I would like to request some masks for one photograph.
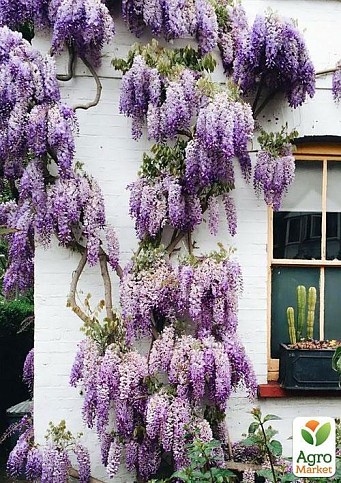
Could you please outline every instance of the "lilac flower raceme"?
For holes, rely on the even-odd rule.
[[[279,209],[284,195],[287,191],[289,186],[294,180],[295,162],[292,152],[292,144],[287,144],[282,147],[281,151],[276,154],[264,149],[263,149],[257,153],[257,161],[254,173],[254,186],[257,193],[263,192],[265,201],[268,205],[272,206],[275,211]]]
[[[160,75],[157,70],[149,67],[141,55],[135,55],[132,67],[123,75],[120,100],[120,112],[132,118],[132,133],[134,140],[142,135],[142,126],[147,114],[149,105],[156,107],[159,105],[161,93],[161,80]]]
[[[246,13],[242,5],[238,3],[236,6],[225,5],[224,7],[226,10],[227,14],[225,22],[218,18],[218,22],[219,26],[218,31],[218,45],[220,50],[224,69],[227,74],[231,74],[236,67],[236,62],[240,63],[246,51],[249,34],[249,28],[246,16]]]
[[[135,227],[140,240],[148,235],[154,238],[167,223],[176,228],[185,231],[191,230],[200,224],[202,220],[202,210],[199,198],[196,193],[191,193],[187,188],[186,183],[179,178],[170,175],[166,175],[151,179],[142,177],[127,187],[131,190],[130,201],[130,214],[135,220]]]
[[[75,447],[74,450],[75,456],[76,454],[77,463],[79,470],[79,479],[80,483],[88,483],[90,479],[91,468],[90,463],[89,453],[87,449],[82,445],[78,443]]]
[[[240,51],[240,58],[237,57],[235,64],[234,79],[236,83],[240,83],[241,88],[246,95],[258,85],[267,87],[272,92],[284,92],[290,106],[295,108],[303,103],[307,96],[313,97],[315,90],[315,74],[313,65],[311,61],[303,38],[292,21],[282,19],[277,15],[271,12],[265,16],[257,16],[251,29],[247,53]]]
[[[162,2],[155,0],[145,0],[142,2],[138,0],[124,0],[122,3],[122,15],[131,31],[139,37],[146,25],[150,28],[154,36],[162,36],[167,40],[190,36],[195,36],[198,41],[200,50],[202,54],[210,52],[217,46],[218,36],[218,26],[216,13],[211,3],[207,0],[166,0]]]
[[[34,349],[31,349],[27,355],[24,363],[23,372],[23,380],[26,384],[31,392],[33,391],[34,373]]]
[[[74,44],[79,55],[91,61],[95,65],[99,65],[100,61],[100,55],[103,45],[111,40],[115,32],[113,20],[105,3],[100,0],[51,0],[49,6],[49,18],[52,25],[53,34],[52,39],[52,52],[60,52],[66,43]]]
[[[107,473],[110,478],[114,477],[118,470],[119,469],[122,451],[122,444],[116,439],[111,443],[108,456],[108,460],[106,468],[107,469]]]
[[[231,163],[234,156],[238,157],[245,177],[249,176],[251,162],[247,150],[247,144],[253,134],[254,125],[251,108],[248,104],[231,100],[226,92],[220,92],[208,104],[199,111],[196,134],[194,140],[189,143],[186,150],[186,176],[189,183],[199,182],[204,186],[215,181],[223,182],[233,185],[234,179],[233,168]]]
[[[126,271],[121,282],[121,294],[122,316],[126,324],[127,336],[128,342],[137,337],[150,334],[153,323],[153,313],[168,317],[174,316],[176,308],[177,292],[178,285],[175,271],[171,265],[161,256],[151,268],[151,270],[146,269],[139,272],[137,274],[133,271]]]
[[[52,31],[52,53],[58,53],[67,45],[73,44],[79,55],[91,61],[97,66],[100,62],[100,56],[103,45],[111,40],[115,32],[113,20],[105,3],[100,0],[52,0],[48,1],[44,0],[1,0],[0,7],[0,26],[6,25],[15,30],[26,22],[32,22],[36,29],[50,27]]]
[[[24,416],[17,427],[16,426],[16,431],[22,432],[21,433],[14,447],[10,453],[7,462],[7,472],[11,477],[15,478],[23,474],[25,470],[27,459],[33,444],[33,439],[34,435],[32,419]]]
[[[172,353],[164,359],[164,354],[168,352],[168,331],[167,338],[162,337],[154,343],[149,360],[151,375],[162,368],[166,373],[170,383],[176,387],[178,397],[198,403],[205,396],[221,410],[224,410],[232,389],[231,368],[229,356],[222,343],[214,340],[212,336],[207,336],[199,340],[191,336],[174,337],[173,342]],[[151,434],[160,427],[161,419],[165,417],[166,409],[161,409],[169,400],[161,395],[157,411],[161,411],[158,417],[155,413],[153,421],[148,424],[147,429]],[[147,423],[149,418],[148,411],[153,407],[149,405],[147,410]],[[167,347],[162,347],[165,342]],[[156,429],[152,424],[156,425]]]
[[[43,458],[42,453],[40,449],[36,447],[32,447],[29,451],[27,455],[27,459],[25,471],[26,478],[30,480],[35,480],[40,478],[42,473],[42,466]]]
[[[339,62],[335,71],[333,74],[332,79],[332,89],[333,97],[335,101],[340,101],[341,97],[341,62]]]
[[[180,265],[178,273],[180,288],[182,310],[188,310],[190,316],[196,324],[198,334],[213,330],[223,334],[227,332],[231,335],[235,333],[237,325],[238,294],[241,292],[242,284],[240,267],[235,261],[227,259],[218,262],[210,257],[206,257],[196,266]]]

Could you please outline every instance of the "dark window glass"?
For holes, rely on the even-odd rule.
[[[340,236],[341,232],[340,227],[341,213],[333,212],[329,212],[331,213],[327,213],[327,220],[326,218],[327,223],[326,244],[326,257],[328,260],[341,259],[341,240]]]
[[[311,260],[314,259],[321,259],[321,218],[322,216],[320,212],[313,212],[283,211],[273,213],[273,233],[274,247],[273,254],[274,258]]]
[[[317,288],[317,300],[315,313],[314,338],[319,339],[319,284],[320,268],[292,267],[272,267],[272,287],[271,310],[271,358],[279,358],[279,344],[284,342],[289,342],[287,317],[286,313],[289,306],[294,307],[295,313],[295,320],[297,317],[297,294],[296,290],[298,285],[304,285],[308,289],[311,285]]]
[[[325,271],[325,336],[324,338],[328,340],[333,339],[341,340],[341,298],[340,294],[341,282],[341,270],[336,268],[326,268]]]

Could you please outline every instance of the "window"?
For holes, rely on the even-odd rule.
[[[268,251],[269,281],[269,305],[268,309],[269,319],[269,380],[276,380],[278,375],[278,362],[279,344],[289,340],[286,310],[288,306],[293,306],[296,313],[296,285],[315,286],[317,291],[317,300],[315,316],[314,339],[341,339],[341,146],[323,147],[306,146],[298,149],[296,156],[296,171],[295,180],[281,206],[281,211],[275,212],[269,209],[269,236]]]

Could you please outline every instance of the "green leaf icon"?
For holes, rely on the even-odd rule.
[[[328,423],[326,423],[322,426],[319,429],[316,434],[316,446],[318,446],[322,444],[326,441],[330,434],[331,430],[331,425],[328,421]]]
[[[314,441],[312,436],[307,430],[303,429],[301,430],[301,434],[304,440],[309,444],[314,445]]]

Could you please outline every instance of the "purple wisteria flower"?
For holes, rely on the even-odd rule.
[[[29,389],[31,393],[33,392],[34,374],[34,349],[31,349],[27,355],[24,363],[23,372],[23,381],[25,382]]]
[[[257,193],[263,192],[265,201],[268,205],[272,206],[275,211],[280,209],[282,199],[288,188],[294,179],[295,167],[295,160],[292,151],[292,144],[287,144],[282,147],[281,151],[276,154],[272,153],[264,148],[257,153],[257,161],[254,173],[254,186]]]
[[[237,102],[230,99],[227,92],[220,92],[208,104],[199,111],[196,134],[193,141],[188,143],[186,151],[186,176],[189,183],[199,183],[204,186],[217,181],[233,185],[234,179],[232,160],[236,155],[239,159],[244,176],[249,177],[251,162],[247,150],[247,144],[253,135],[254,123],[251,108],[248,103]]]
[[[75,447],[74,450],[76,457],[79,470],[79,479],[80,483],[88,483],[90,479],[91,468],[90,461],[89,453],[87,449],[82,445],[78,443]]]
[[[241,60],[245,54],[246,49],[249,36],[249,28],[246,16],[246,13],[242,5],[238,3],[236,6],[224,5],[227,13],[227,17],[224,22],[218,20],[219,25],[218,34],[219,38],[218,43],[225,72],[230,75],[238,67],[237,62],[240,64]]]
[[[333,74],[332,79],[332,91],[334,100],[338,102],[341,98],[341,62],[339,62],[335,71]]]
[[[259,86],[268,88],[272,93],[279,91],[285,94],[290,106],[295,108],[303,103],[307,96],[313,97],[315,90],[315,72],[303,38],[293,21],[282,19],[275,13],[271,12],[265,16],[257,16],[250,32],[247,52],[240,50],[235,60],[234,81],[239,84],[245,95]]]
[[[150,334],[152,329],[153,323],[153,312],[166,317],[172,317],[175,315],[178,285],[175,271],[171,265],[164,258],[160,258],[150,269],[140,271],[137,276],[132,270],[125,273],[121,282],[120,298],[122,309],[122,316],[126,326],[127,336],[127,340],[131,342],[134,338]]]
[[[100,64],[100,56],[103,45],[111,40],[115,32],[113,20],[105,3],[100,0],[51,0],[48,13],[53,32],[52,41],[52,51],[55,53],[61,51],[66,44],[73,44],[76,48],[79,55],[89,60],[96,66]]]
[[[218,262],[208,256],[195,266],[180,265],[178,271],[181,298],[180,303],[183,310],[187,310],[192,319],[196,323],[198,335],[199,334],[213,331],[222,335],[227,331],[231,336],[235,333],[237,325],[238,296],[241,292],[242,288],[242,283],[240,266],[235,261],[227,259]]]
[[[28,480],[35,480],[41,478],[42,472],[42,467],[43,457],[42,453],[40,449],[36,447],[32,447],[29,451],[27,455],[27,461],[26,463],[25,474]]]

